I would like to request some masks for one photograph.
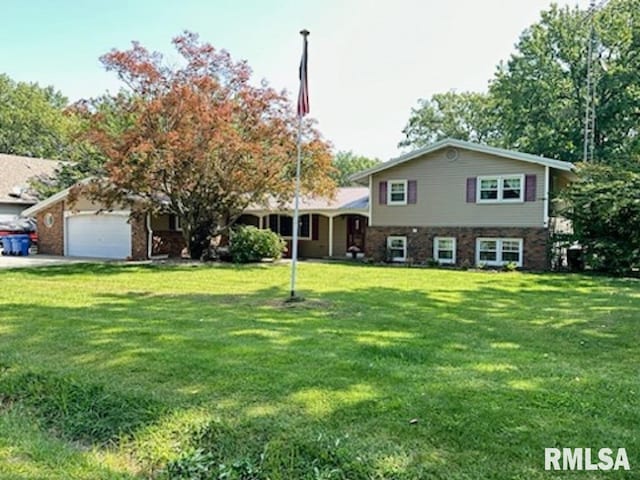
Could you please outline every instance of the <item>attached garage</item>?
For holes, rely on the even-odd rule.
[[[131,225],[128,221],[129,217],[129,212],[107,212],[98,214],[92,213],[81,213],[73,214],[69,213],[65,215],[65,255],[81,257],[91,257],[117,259],[125,259],[132,256],[132,234]]]
[[[35,218],[38,226],[38,251],[42,254],[100,258],[122,260],[144,260],[150,258],[153,244],[150,215],[132,213],[125,205],[110,211],[105,206],[82,195],[76,197],[72,203],[67,200],[71,187],[54,195],[23,211],[23,215]]]

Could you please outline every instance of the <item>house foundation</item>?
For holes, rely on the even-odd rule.
[[[366,256],[376,261],[384,261],[388,259],[387,244],[387,237],[406,237],[406,261],[414,263],[425,263],[434,258],[434,238],[438,237],[455,238],[456,244],[455,266],[467,265],[472,266],[477,264],[476,239],[481,238],[491,238],[522,239],[523,250],[522,268],[529,270],[549,270],[548,252],[549,234],[547,229],[534,227],[391,227],[387,226],[381,227],[369,226],[366,231]]]

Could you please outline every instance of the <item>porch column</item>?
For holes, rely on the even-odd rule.
[[[329,249],[328,253],[329,257],[333,257],[333,223],[334,217],[330,215],[329,220]]]

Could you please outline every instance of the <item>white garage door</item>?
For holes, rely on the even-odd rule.
[[[66,254],[70,256],[124,259],[131,255],[131,225],[127,223],[128,215],[98,214],[100,215],[91,214],[87,215],[70,216],[66,218],[66,235],[67,245]]]

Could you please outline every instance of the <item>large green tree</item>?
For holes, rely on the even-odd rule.
[[[371,158],[364,156],[354,154],[352,151],[339,151],[334,155],[332,162],[334,170],[331,176],[338,186],[342,187],[351,185],[350,176],[357,172],[361,171],[379,164],[381,161],[376,158]]]
[[[498,133],[495,128],[496,121],[491,97],[486,94],[471,92],[448,92],[435,94],[429,99],[418,99],[418,106],[412,109],[409,120],[403,131],[405,137],[398,146],[404,147],[419,148],[447,137],[483,143],[495,143],[495,139]]]
[[[418,147],[448,136],[514,149],[569,161],[577,161],[583,158],[584,121],[587,93],[588,46],[591,38],[593,47],[592,76],[595,87],[595,139],[594,158],[599,161],[612,162],[619,158],[633,158],[640,150],[640,0],[612,0],[593,13],[577,8],[552,6],[541,14],[541,19],[522,33],[510,58],[499,65],[487,94],[467,93],[434,94],[430,100],[421,100],[417,108],[413,109],[404,131],[406,138],[400,145]],[[590,30],[593,23],[593,38]]]
[[[44,88],[35,83],[16,82],[4,74],[0,74],[0,152],[10,154],[57,159],[67,159],[70,151],[73,147],[69,135],[74,123],[74,118],[66,115],[64,111],[67,105],[67,100],[61,93],[50,86]]]
[[[504,146],[571,161],[581,160],[583,155],[584,118],[587,94],[587,64],[591,14],[580,9],[554,6],[543,13],[540,21],[523,32],[514,53],[506,64],[500,65],[489,91],[495,103],[499,130]],[[593,60],[591,64],[593,82],[595,86],[595,141],[594,158],[603,161],[612,161],[621,155],[628,157],[638,151],[638,120],[640,112],[640,0],[613,0],[593,15]]]
[[[563,215],[572,221],[573,228],[573,239],[583,247],[586,263],[594,269],[619,274],[629,274],[640,267],[640,161],[631,159],[604,164],[600,163],[581,163],[577,169],[578,178],[560,195],[564,202]]]
[[[596,66],[601,74],[597,84],[596,159],[640,159],[640,0],[613,0],[596,16],[597,50],[599,60]]]
[[[497,126],[501,133],[503,146],[523,151],[566,160],[578,160],[582,152],[583,125],[586,71],[586,53],[588,30],[584,13],[577,8],[560,8],[553,4],[550,10],[542,13],[541,20],[523,32],[516,47],[516,51],[507,62],[500,65],[490,86],[490,93],[495,102]]]
[[[41,198],[45,198],[59,191],[71,186],[88,177],[101,177],[106,175],[105,165],[107,158],[102,150],[85,139],[93,124],[83,115],[76,115],[77,110],[87,108],[87,102],[82,101],[67,110],[66,114],[74,119],[68,134],[71,143],[68,154],[67,162],[63,162],[53,175],[48,177],[38,177],[32,181],[32,186]],[[116,136],[124,133],[134,120],[133,113],[124,107],[133,99],[133,95],[125,90],[121,90],[117,95],[105,95],[91,100],[90,110],[102,119],[102,124],[109,133]]]

